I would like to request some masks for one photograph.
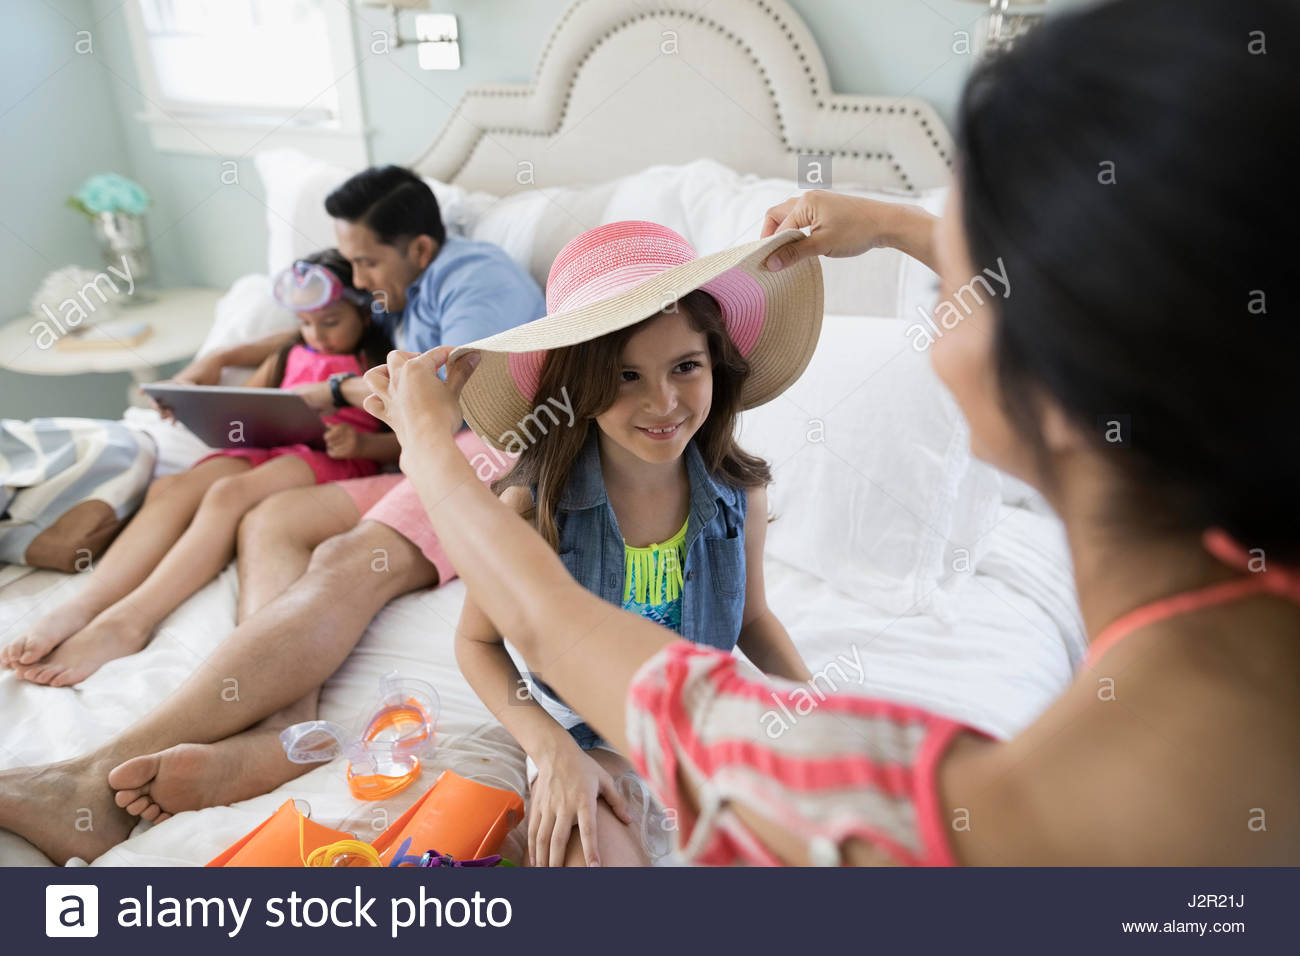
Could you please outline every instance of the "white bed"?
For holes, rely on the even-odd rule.
[[[776,466],[766,572],[771,603],[815,672],[834,660],[862,664],[863,682],[840,687],[919,703],[1005,737],[1026,724],[1067,684],[1084,648],[1060,526],[1023,486],[969,459],[964,423],[906,331],[933,288],[930,274],[884,254],[826,269],[829,317],[810,371],[785,397],[744,417],[741,441]],[[572,7],[545,48],[534,86],[472,91],[417,168],[433,179],[452,231],[499,242],[540,278],[558,246],[584,228],[617,218],[652,218],[678,229],[704,254],[756,234],[762,209],[794,191],[794,156],[801,152],[834,153],[837,186],[899,191],[932,206],[945,182],[949,145],[943,125],[924,102],[834,94],[808,31],[781,0],[712,0],[705,16],[668,4],[650,14],[632,0],[583,0]],[[464,591],[460,581],[396,600],[375,618],[352,656],[323,689],[321,717],[345,722],[368,700],[379,677],[392,670],[433,682],[443,702],[438,754],[420,782],[388,803],[362,805],[348,795],[340,762],[324,765],[270,794],[238,805],[181,814],[156,827],[143,826],[95,865],[202,864],[291,798],[306,800],[314,819],[371,836],[410,803],[447,767],[522,787],[523,755],[458,676],[451,636]],[[233,565],[169,617],[144,653],[110,663],[76,689],[35,688],[0,671],[0,769],[81,754],[107,739],[152,706],[233,628],[236,582]],[[258,159],[267,189],[270,269],[331,239],[319,200],[347,172],[283,152]],[[12,640],[46,606],[82,585],[80,578],[39,570],[0,587],[0,641]],[[265,307],[265,275],[238,281],[221,305],[207,348],[285,321]],[[159,438],[161,471],[183,467],[202,449],[175,430],[134,411],[127,419]],[[0,864],[48,864],[42,855],[11,834],[0,832]],[[657,46],[666,30],[675,31],[683,60],[634,55]],[[696,126],[671,103],[709,103],[711,122]],[[533,156],[539,188],[518,186],[517,163]],[[681,137],[651,135],[656,119],[687,124]],[[507,842],[507,855],[520,853],[518,832]]]

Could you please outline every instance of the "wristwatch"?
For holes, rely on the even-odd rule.
[[[357,377],[357,373],[348,371],[349,372],[339,372],[331,374],[328,378],[328,382],[335,408],[342,408],[350,405],[342,390],[342,382],[350,378]]]

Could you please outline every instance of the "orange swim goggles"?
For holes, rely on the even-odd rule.
[[[280,740],[289,760],[296,763],[313,763],[329,761],[341,755],[348,756],[347,778],[352,795],[363,800],[379,800],[396,794],[411,784],[421,773],[421,760],[432,756],[440,705],[436,690],[425,681],[403,678],[394,672],[381,679],[378,700],[357,722],[355,731],[350,732],[330,721],[318,720],[294,724],[281,732]]]

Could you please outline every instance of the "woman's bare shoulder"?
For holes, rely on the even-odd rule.
[[[1247,653],[1240,637],[1229,641],[1225,619],[1171,623],[1122,641],[1076,676],[1067,691],[1020,733],[1004,743],[982,746],[946,763],[941,773],[944,803],[953,815],[953,843],[963,861],[990,864],[1226,865],[1300,863],[1300,807],[1295,798],[1294,754],[1300,750],[1300,697],[1295,690],[1295,655],[1290,678],[1266,679],[1254,665],[1228,666],[1226,655]],[[1279,667],[1288,656],[1282,644],[1262,639],[1272,650],[1259,652]]]

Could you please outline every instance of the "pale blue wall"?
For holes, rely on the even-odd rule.
[[[462,69],[448,72],[419,70],[413,46],[361,60],[359,75],[373,162],[410,162],[423,151],[468,87],[488,83],[529,82],[543,45],[570,0],[431,0],[430,10],[457,14],[461,37]],[[132,171],[156,193],[157,205],[151,218],[155,232],[184,217],[178,225],[167,228],[166,244],[155,243],[155,259],[165,280],[224,286],[240,274],[262,270],[265,252],[261,188],[250,162],[239,163],[240,188],[219,188],[219,158],[156,153],[146,130],[134,117],[142,108],[141,96],[120,82],[110,86],[121,114]],[[834,88],[846,92],[920,95],[949,119],[971,58],[952,54],[954,30],[970,29],[984,7],[962,0],[795,0],[791,4],[805,20],[825,53]],[[105,55],[119,74],[133,78],[120,0],[94,0]],[[372,30],[389,28],[387,11],[353,4],[357,48],[365,50]],[[403,33],[414,36],[413,16],[403,15]]]
[[[43,274],[70,261],[95,266],[99,260],[86,223],[60,203],[88,173],[111,168],[139,180],[155,197],[148,221],[156,276],[164,284],[228,285],[237,276],[265,268],[265,219],[261,188],[250,162],[240,162],[238,188],[220,184],[221,158],[157,152],[145,127],[137,118],[144,105],[130,51],[121,0],[5,0],[0,41],[0,73],[5,114],[0,116],[5,152],[0,205],[0,318],[20,313]],[[463,68],[453,72],[421,72],[413,47],[362,60],[359,73],[373,162],[410,162],[423,150],[468,86],[529,80],[545,40],[570,0],[432,0],[430,10],[458,14]],[[972,29],[983,5],[962,0],[790,0],[824,51],[833,86],[841,92],[921,96],[950,121],[971,58],[952,53],[955,31]],[[125,376],[83,376],[73,380],[39,379],[0,372],[0,415],[23,417],[54,412],[111,415],[120,412]],[[364,49],[371,30],[388,28],[387,11],[353,4],[358,48]],[[95,52],[80,58],[71,50],[77,29],[91,30]],[[404,33],[414,35],[413,20],[403,16]]]
[[[0,184],[0,322],[26,312],[28,302],[46,273],[70,263],[100,268],[100,254],[86,218],[62,205],[89,173],[107,170],[131,173],[121,117],[98,57],[102,47],[95,39],[91,0],[27,0],[5,3],[0,14],[0,142],[4,145]],[[119,415],[128,376],[83,376],[74,380],[32,377],[0,371],[0,417],[32,417],[38,414]],[[81,55],[75,51],[78,30],[91,30],[92,53]]]

